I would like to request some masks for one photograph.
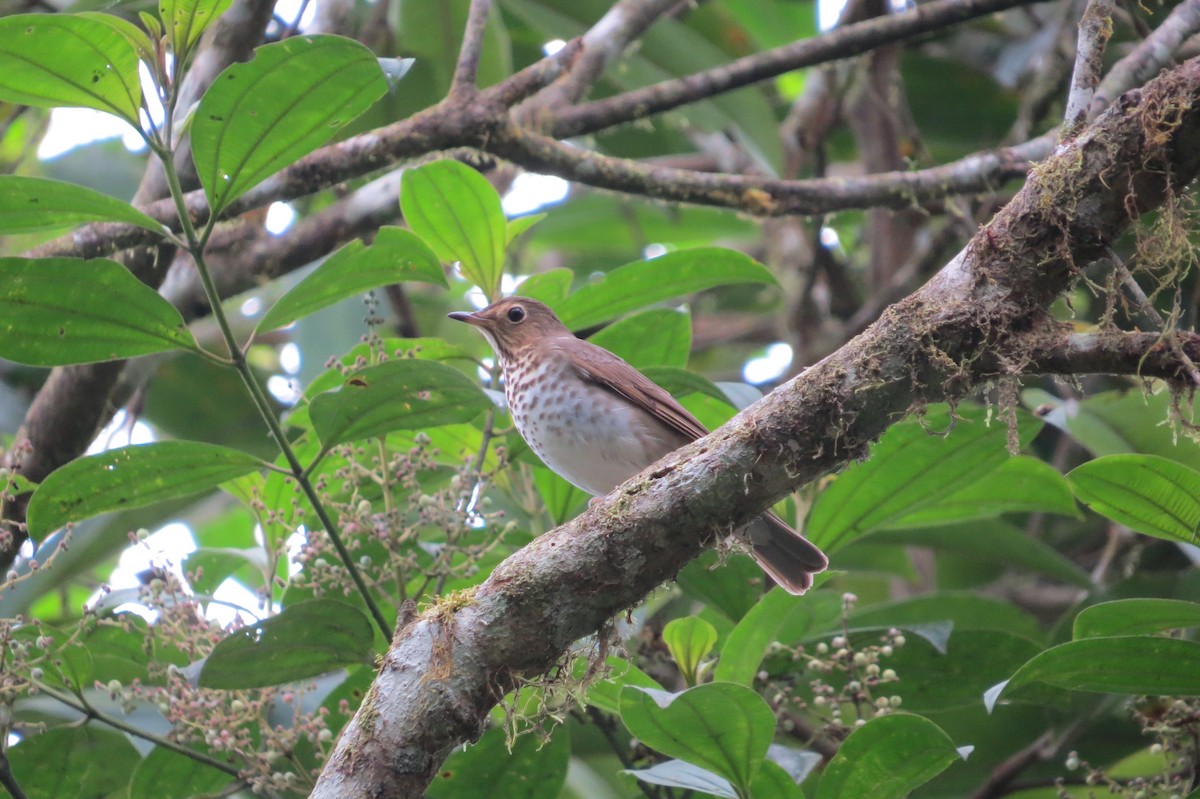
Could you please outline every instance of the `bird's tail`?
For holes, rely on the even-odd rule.
[[[792,594],[802,594],[812,586],[813,575],[825,570],[828,565],[828,559],[821,550],[794,530],[772,511],[759,517],[746,528],[751,541],[753,555],[763,570],[779,585]]]

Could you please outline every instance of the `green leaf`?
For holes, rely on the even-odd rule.
[[[1090,461],[1069,472],[1068,479],[1077,496],[1094,511],[1138,532],[1169,540],[1195,543],[1200,525],[1200,473],[1182,464],[1157,455],[1110,455]]]
[[[661,366],[681,368],[685,367],[690,353],[692,337],[690,314],[686,310],[652,309],[630,315],[611,324],[590,337],[590,341],[616,354],[638,369],[654,366]]]
[[[711,398],[729,407],[729,417],[737,410],[728,395],[723,392],[721,388],[706,378],[693,372],[670,366],[646,366],[639,371],[677,398],[681,398],[689,394],[697,394]]]
[[[25,794],[32,799],[39,797],[103,797],[120,795],[128,783],[130,774],[140,760],[139,754],[124,734],[94,725],[81,726],[65,725],[24,738],[10,753],[12,772]]]
[[[1088,573],[1049,545],[1028,535],[1021,529],[1003,520],[984,520],[975,522],[909,530],[889,530],[873,534],[869,543],[928,547],[939,551],[958,553],[996,564],[1006,564],[1018,567],[1084,588],[1091,588],[1092,581]]]
[[[1068,690],[1107,693],[1141,695],[1192,696],[1200,695],[1200,643],[1179,639],[1136,635],[1092,638],[1071,641],[1045,650],[1021,666],[1011,678],[987,693],[989,704],[1031,683],[1039,682]]]
[[[809,615],[813,605],[822,600],[823,593],[817,592],[801,597],[791,595],[776,586],[746,612],[729,635],[722,648],[720,659],[714,671],[714,679],[749,686],[753,683],[768,646],[778,639],[780,629],[789,623],[794,614]]]
[[[774,736],[775,716],[763,698],[748,688],[730,683],[707,683],[674,694],[667,692],[628,686],[620,694],[621,717],[629,731],[647,746],[671,757],[676,757],[709,770],[729,780],[738,790],[748,790]]]
[[[900,682],[880,688],[888,693],[901,696],[906,709],[920,713],[942,712],[950,709],[978,707],[980,696],[991,686],[1002,680],[1043,649],[1042,645],[1020,636],[988,629],[956,629],[951,632],[944,654],[926,638],[919,635],[907,635],[905,645],[895,649],[893,655],[880,663],[882,668],[893,668],[901,677]],[[878,641],[879,633],[873,630],[859,633],[869,642]]]
[[[519,295],[540,301],[553,308],[557,307],[567,296],[571,285],[574,279],[574,274],[570,269],[562,268],[557,268],[532,275],[519,285],[517,291]]]
[[[426,794],[431,799],[476,799],[490,796],[499,799],[554,799],[559,796],[566,779],[571,750],[568,729],[561,725],[544,745],[540,735],[530,733],[517,736],[510,747],[506,743],[504,729],[495,728],[484,734],[478,742],[453,754],[438,771]]]
[[[129,20],[112,14],[97,12],[82,11],[75,14],[80,17],[97,21],[110,27],[122,36],[134,49],[139,60],[143,61],[149,64],[154,63],[157,56],[157,49],[147,32]]]
[[[756,799],[803,799],[804,795],[798,784],[798,778],[801,782],[816,764],[822,761],[821,756],[814,753],[789,749],[779,745],[772,745],[768,756],[773,759],[780,750],[797,755],[793,758],[789,754],[789,760],[796,760],[798,765],[803,770],[803,776],[799,778],[774,759],[765,760],[752,785],[751,794]]]
[[[672,759],[644,769],[628,769],[623,772],[645,783],[680,789],[687,791],[697,791],[726,799],[738,799],[738,795],[728,780],[706,769],[679,759]]]
[[[173,751],[156,746],[135,768],[129,786],[128,799],[162,799],[167,785],[174,796],[212,796],[221,794],[223,789],[235,781],[236,777]]]
[[[506,243],[510,244],[524,233],[546,217],[547,213],[535,213],[515,218],[507,222],[506,231]]]
[[[352,605],[329,599],[314,599],[287,606],[279,615],[237,631],[219,642],[205,662],[199,680],[202,687],[226,689],[258,688],[310,678],[344,666],[363,663],[371,657],[374,631],[367,617]]]
[[[709,623],[697,617],[692,616],[672,620],[663,628],[662,637],[689,687],[698,683],[698,669],[702,660],[710,653],[718,638],[717,630]]]
[[[491,402],[476,383],[454,368],[436,362],[412,359],[390,361],[352,373],[340,390],[319,395],[311,402],[310,415],[315,430],[326,449],[336,444],[384,434],[393,430],[422,428],[469,421],[491,406]]]
[[[445,276],[437,257],[422,240],[408,231],[394,227],[382,227],[369,247],[358,240],[345,245],[318,266],[315,270],[280,299],[264,316],[255,329],[258,333],[281,327],[341,300],[377,288],[405,281],[423,281],[446,287]]]
[[[425,239],[442,260],[448,263],[458,262],[464,276],[481,289],[491,302],[498,299],[507,237],[507,225],[498,193],[480,173],[457,161],[442,160],[404,171],[401,180],[400,204],[406,222],[415,233]]]
[[[135,225],[161,235],[165,227],[127,203],[83,186],[49,179],[2,174],[0,178],[0,234],[20,233],[69,227],[80,223],[98,221],[122,222]]]
[[[123,447],[71,461],[48,475],[34,494],[27,509],[30,536],[37,540],[67,523],[81,520],[106,512],[140,507],[168,499],[192,495],[210,489],[223,482],[259,469],[264,465],[258,458],[236,450],[198,442],[168,441]]]
[[[1075,517],[1082,517],[1069,485],[1060,472],[1045,462],[1031,456],[1018,456],[1007,459],[989,473],[986,479],[972,483],[957,491],[890,523],[890,528],[915,527],[995,517],[1005,513],[1022,512],[1043,512]]]
[[[987,422],[988,410],[975,406],[959,405],[955,411],[956,420],[952,427],[948,410],[943,406],[930,410],[922,420],[913,420],[893,426],[878,442],[867,461],[848,468],[816,499],[806,525],[806,536],[829,554],[862,535],[887,526],[985,479],[1010,458],[1006,446],[1008,432],[1004,423],[994,420]],[[1020,444],[1030,441],[1042,423],[1024,413],[1017,418]]]
[[[686,566],[678,575],[677,582],[687,595],[702,601],[723,613],[732,621],[740,619],[753,608],[761,596],[761,569],[748,557],[721,558],[710,550],[703,553]]]
[[[1200,627],[1200,604],[1172,599],[1146,598],[1136,598],[1100,603],[1083,609],[1075,618],[1072,635],[1075,639],[1155,633],[1168,630]]]
[[[840,747],[824,772],[817,791],[817,799],[846,799],[850,797],[870,797],[874,799],[902,799],[940,773],[960,758],[952,739],[937,725],[924,717],[907,714],[893,714],[872,719],[852,732]]]
[[[204,32],[231,4],[233,0],[160,0],[159,13],[167,28],[168,42],[177,60],[183,61]]]
[[[115,261],[104,260],[0,258],[0,356],[23,364],[51,366],[114,360],[179,348],[199,350],[177,309]]]
[[[851,628],[923,625],[944,621],[952,623],[955,630],[988,630],[1004,632],[1038,642],[1044,637],[1037,620],[1011,603],[969,592],[942,592],[869,606],[855,611],[848,617]]]
[[[597,281],[581,287],[558,306],[557,311],[562,323],[574,330],[590,327],[652,304],[723,285],[751,283],[772,284],[776,280],[766,267],[741,252],[717,247],[701,247],[674,251],[654,259],[633,262],[608,272]]]
[[[202,98],[192,120],[191,133],[196,168],[215,215],[233,200],[275,172],[328,142],[342,127],[368,109],[387,89],[387,83],[372,51],[353,40],[333,35],[300,35],[258,48],[252,61],[235,64],[223,71]]]
[[[0,18],[0,101],[49,108],[61,106],[87,107],[111,113],[138,127],[142,93],[138,73],[138,59],[134,48],[126,38],[112,26],[88,17],[66,14],[22,14]]]
[[[594,682],[589,686],[586,696],[587,704],[609,713],[618,714],[620,706],[619,697],[622,688],[628,685],[652,689],[662,690],[662,685],[628,661],[617,656],[609,656],[605,662],[609,676]],[[574,679],[585,680],[589,671],[594,666],[588,659],[580,657],[573,662],[572,674]]]

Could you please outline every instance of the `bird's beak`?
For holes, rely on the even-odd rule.
[[[459,311],[449,313],[448,317],[457,321],[461,321],[476,327],[484,326],[486,321],[472,313]]]

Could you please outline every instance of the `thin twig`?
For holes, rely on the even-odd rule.
[[[460,100],[477,92],[477,78],[481,53],[483,46],[488,19],[493,0],[471,0],[462,41],[449,92],[450,97]]]
[[[1121,259],[1114,253],[1110,251],[1110,257],[1114,264],[1114,268],[1126,291],[1132,298],[1142,314],[1154,321],[1157,325],[1162,337],[1175,355],[1186,372],[1193,387],[1200,387],[1200,373],[1191,357],[1185,352],[1179,341],[1178,332],[1168,328],[1167,323],[1143,291]]]
[[[0,749],[0,784],[9,794],[12,799],[27,799],[27,796],[21,787],[12,771],[9,759],[5,750]]]
[[[240,772],[236,767],[204,753],[191,749],[168,738],[150,733],[99,711],[81,697],[77,698],[65,693],[60,692],[43,683],[34,681],[39,691],[84,715],[87,720],[96,721],[130,735],[152,743],[159,747],[172,751],[240,779]]]
[[[645,118],[689,103],[708,98],[798,69],[861,54],[882,45],[894,43],[1013,7],[1032,4],[1042,0],[936,0],[902,13],[853,24],[816,37],[735,60],[731,63],[562,111],[556,115],[550,131],[553,136],[563,138],[601,130],[622,123]]]
[[[1113,30],[1112,16],[1114,0],[1089,0],[1078,26],[1078,30],[1075,62],[1064,118],[1063,137],[1072,136],[1086,124],[1088,115],[1103,69],[1102,55]]]

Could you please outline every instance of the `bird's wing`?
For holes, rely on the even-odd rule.
[[[572,360],[582,379],[600,386],[621,396],[643,409],[675,431],[691,440],[696,440],[708,434],[704,426],[666,391],[623,360],[599,346],[580,340],[579,347],[572,346]]]

